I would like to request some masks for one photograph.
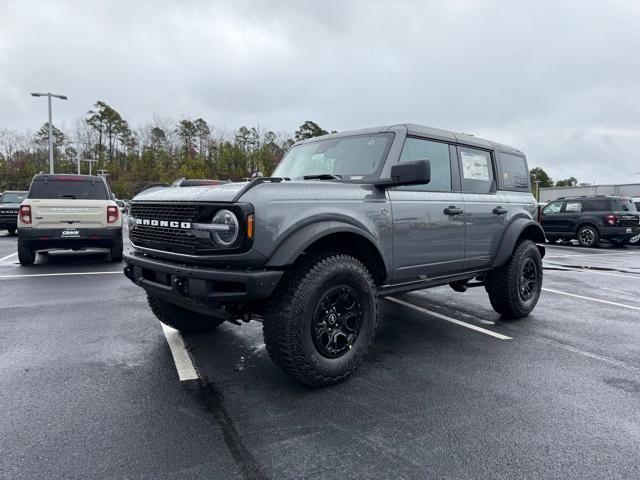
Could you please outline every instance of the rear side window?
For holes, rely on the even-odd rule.
[[[94,200],[109,200],[109,195],[104,183],[100,181],[96,181],[56,178],[50,178],[45,181],[44,179],[37,179],[33,181],[29,193],[29,198],[36,199],[52,199],[56,198]]]
[[[582,201],[583,205],[583,212],[596,212],[611,211],[611,207],[608,199],[591,199]]]
[[[491,155],[488,151],[467,147],[458,147],[460,159],[462,178],[462,191],[468,193],[489,193],[494,177]]]
[[[451,191],[451,169],[449,149],[449,145],[444,143],[409,137],[405,141],[399,162],[426,159],[430,160],[431,174],[431,179],[428,184],[399,187],[397,189],[432,191]]]
[[[530,181],[525,158],[518,155],[501,152],[498,157],[499,181],[499,187],[501,190],[514,191],[530,191]]]
[[[568,201],[566,204],[565,208],[565,212],[581,212],[582,210],[582,206],[581,202],[577,201]]]
[[[611,211],[631,211],[636,212],[636,207],[630,198],[610,198],[611,206]]]

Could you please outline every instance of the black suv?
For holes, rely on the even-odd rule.
[[[8,230],[9,234],[11,235],[15,234],[17,227],[17,220],[20,203],[25,199],[28,192],[24,191],[4,191],[0,196],[0,230],[4,229]]]
[[[636,207],[630,198],[617,196],[582,196],[580,197],[562,197],[546,205],[541,212],[540,222],[544,230],[548,241],[553,242],[559,239],[570,240],[576,238],[581,246],[590,247],[596,246],[601,239],[607,240],[614,245],[619,246],[627,244],[631,238],[640,233],[639,216]]]

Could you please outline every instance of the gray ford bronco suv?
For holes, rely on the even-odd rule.
[[[341,381],[351,374],[363,359],[375,335],[378,318],[378,297],[447,284],[460,293],[473,286],[484,286],[494,309],[506,318],[525,318],[537,304],[542,284],[543,230],[535,220],[536,202],[531,194],[527,163],[522,151],[467,135],[409,124],[325,135],[297,142],[269,178],[258,177],[246,182],[224,184],[214,187],[161,188],[145,191],[132,200],[129,222],[132,251],[125,253],[125,276],[146,290],[151,309],[160,321],[183,332],[201,332],[214,329],[223,322],[262,318],[266,349],[275,363],[299,381],[316,387]]]

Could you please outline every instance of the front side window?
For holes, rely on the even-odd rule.
[[[399,162],[425,159],[430,161],[431,179],[428,184],[397,187],[398,189],[432,191],[451,191],[451,167],[449,151],[449,145],[445,143],[416,138],[408,137],[405,141]]]
[[[458,147],[461,167],[463,192],[468,193],[490,193],[494,176],[490,152],[468,147]]]
[[[381,169],[394,137],[394,133],[383,133],[379,134],[358,135],[339,137],[316,141],[293,146],[272,174],[277,177],[301,178],[305,176],[311,176],[327,174],[353,180],[368,180],[377,178]]]
[[[500,189],[511,191],[529,191],[530,187],[530,180],[526,164],[525,157],[507,153],[500,153],[499,158],[499,169],[500,173],[499,178]]]
[[[582,204],[579,202],[567,202],[565,208],[565,212],[569,213],[574,212],[581,212],[582,210]]]
[[[564,202],[552,202],[544,207],[542,213],[546,215],[547,214],[554,214],[559,213],[562,207],[563,203]]]

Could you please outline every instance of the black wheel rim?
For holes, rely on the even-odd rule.
[[[582,243],[586,245],[589,245],[594,242],[595,238],[595,234],[594,233],[591,229],[587,228],[584,229],[579,232],[579,238]]]
[[[330,289],[321,297],[315,310],[311,327],[313,342],[318,352],[323,356],[329,358],[337,358],[343,356],[352,348],[360,330],[362,322],[362,308],[359,296],[352,287],[341,285]]]
[[[521,268],[519,285],[520,295],[523,300],[527,301],[533,296],[536,290],[538,279],[538,269],[536,264],[533,259],[527,258],[523,263]]]

